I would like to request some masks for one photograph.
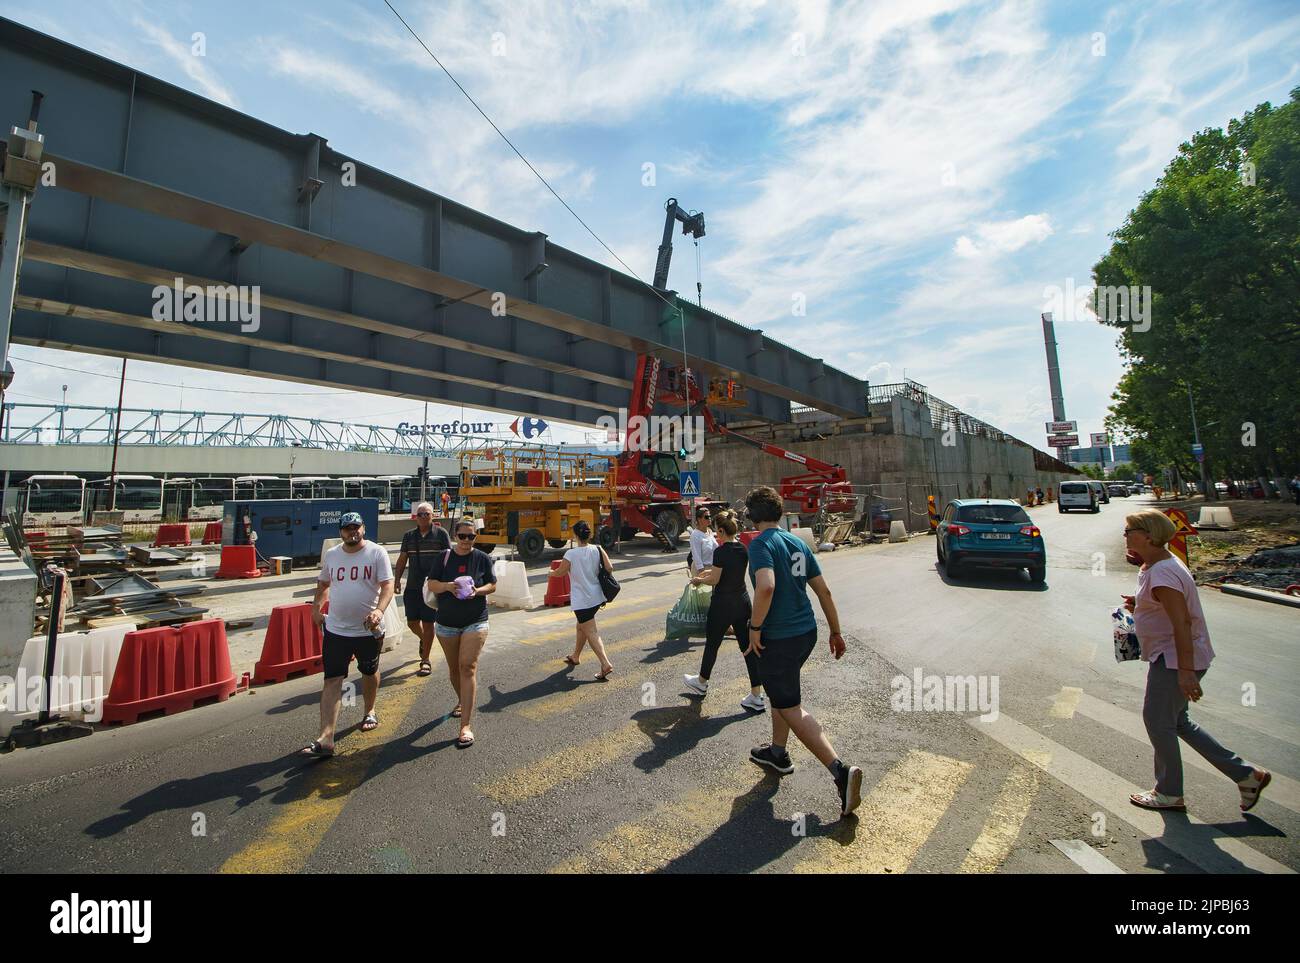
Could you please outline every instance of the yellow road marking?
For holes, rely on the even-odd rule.
[[[605,646],[607,655],[611,655],[629,650],[646,644],[663,640],[663,632],[661,628],[614,642],[607,642]],[[562,658],[557,658],[538,663],[535,667],[536,671],[553,672],[563,668],[566,664]],[[584,648],[583,657],[584,663],[589,662],[594,666],[599,665],[588,648]]]
[[[581,779],[618,758],[627,752],[648,740],[636,723],[627,723],[621,727],[580,744],[570,746],[552,753],[480,787],[485,794],[505,805],[516,804],[543,794],[561,784]]]
[[[1050,716],[1061,719],[1072,719],[1074,715],[1083,692],[1081,688],[1077,687],[1063,686],[1054,699],[1054,703],[1049,712]]]
[[[353,731],[338,745],[336,757],[328,760],[303,760],[312,769],[298,778],[305,790],[304,796],[283,805],[253,841],[229,858],[220,868],[220,873],[299,873],[350,799],[351,792],[363,783],[375,759],[372,750],[391,740],[393,731],[401,725],[424,690],[423,679],[412,670],[382,680],[375,709],[384,723],[370,732]],[[431,654],[431,663],[443,661],[436,647]]]
[[[649,607],[618,615],[597,618],[598,624],[601,628],[608,626],[618,625],[646,618],[655,612],[655,608]],[[574,630],[571,626],[561,630],[528,637],[522,637],[517,640],[522,644],[529,645],[538,645],[550,642],[574,639]],[[568,614],[572,619],[572,612]]]
[[[837,838],[823,837],[812,839],[814,855],[796,864],[795,873],[904,873],[934,830],[973,768],[969,763],[919,750],[909,750],[902,760],[887,772],[864,799],[857,812],[858,819],[837,824]]]
[[[959,869],[960,873],[995,873],[1006,860],[1021,830],[1022,825],[1035,798],[1039,784],[1038,769],[1017,765],[1009,774],[993,804],[990,816]]]

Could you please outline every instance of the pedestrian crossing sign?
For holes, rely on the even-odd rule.
[[[692,498],[699,497],[700,493],[700,480],[699,471],[695,470],[683,471],[680,474],[680,492],[682,497]]]

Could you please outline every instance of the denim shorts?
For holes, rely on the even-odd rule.
[[[480,621],[468,626],[462,627],[457,627],[447,626],[440,623],[435,624],[435,635],[449,638],[456,637],[469,632],[486,632],[489,627],[489,620],[485,618]]]

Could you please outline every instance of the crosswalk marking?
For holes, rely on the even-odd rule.
[[[1059,850],[1073,862],[1089,874],[1124,874],[1123,870],[1085,842],[1081,840],[1050,840],[1051,844]]]
[[[1245,869],[1263,873],[1294,873],[1291,869],[1234,838],[1216,834],[1218,830],[1189,815],[1169,814],[1167,819],[1157,812],[1139,808],[1129,804],[1129,795],[1143,790],[1115,774],[1002,713],[996,721],[967,720],[972,726],[1012,751],[1029,759],[1032,751],[1050,753],[1049,762],[1042,768],[1051,776],[1132,826],[1210,873],[1236,873]]]
[[[563,629],[537,635],[522,635],[518,640],[521,644],[530,645],[537,645],[564,640],[572,641],[574,637],[574,627],[570,626]],[[647,618],[656,612],[655,607],[646,607],[618,615],[606,617],[598,617],[598,624],[602,628],[626,623]]]
[[[603,767],[637,746],[647,743],[647,737],[637,724],[633,722],[576,745],[572,745],[543,757],[535,762],[513,770],[505,776],[480,786],[484,793],[504,805],[516,804],[543,794],[562,784],[579,780]]]
[[[1083,690],[1078,687],[1063,686],[1056,696],[1048,714],[1055,718],[1069,719],[1073,717]]]
[[[1008,857],[1037,793],[1039,784],[1038,771],[1032,766],[1016,765],[1008,775],[995,801],[989,818],[959,869],[960,873],[995,873]]]
[[[1078,713],[1140,742],[1149,742],[1145,726],[1139,714],[1125,710],[1085,693],[1079,702]],[[1276,803],[1295,812],[1300,812],[1300,782],[1274,772],[1273,778],[1263,797],[1265,801]],[[1211,764],[1188,746],[1180,746],[1180,753],[1184,763],[1221,777],[1221,773]]]
[[[901,761],[888,771],[862,801],[853,838],[845,844],[830,837],[811,839],[814,855],[797,863],[794,868],[795,873],[904,873],[934,830],[973,768],[971,764],[947,757],[914,749],[908,751]]]
[[[605,643],[606,653],[610,656],[651,643],[663,641],[663,629],[657,629],[627,638]],[[550,673],[563,669],[567,663],[561,657],[538,663],[534,667],[536,671]],[[584,665],[589,661],[594,666],[599,666],[592,652],[588,649],[584,649],[583,655]]]
[[[250,843],[229,858],[218,870],[222,873],[299,873],[349,801],[351,792],[364,783],[375,760],[374,750],[392,739],[392,732],[402,724],[424,690],[423,678],[415,675],[413,669],[382,679],[375,711],[386,721],[383,726],[370,732],[353,731],[337,745],[337,756],[328,760],[303,760],[302,765],[312,768],[294,783],[304,790],[302,797],[285,803]],[[431,662],[441,662],[441,654],[435,650],[431,655]],[[340,732],[349,725],[340,719]]]

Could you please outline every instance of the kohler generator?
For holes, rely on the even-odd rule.
[[[359,513],[364,521],[366,537],[374,541],[378,536],[378,498],[334,498],[324,499],[232,500],[224,503],[222,522],[222,545],[254,545],[261,557],[287,556],[298,562],[313,562],[319,559],[326,539],[339,537],[339,524],[343,515],[349,512]]]

